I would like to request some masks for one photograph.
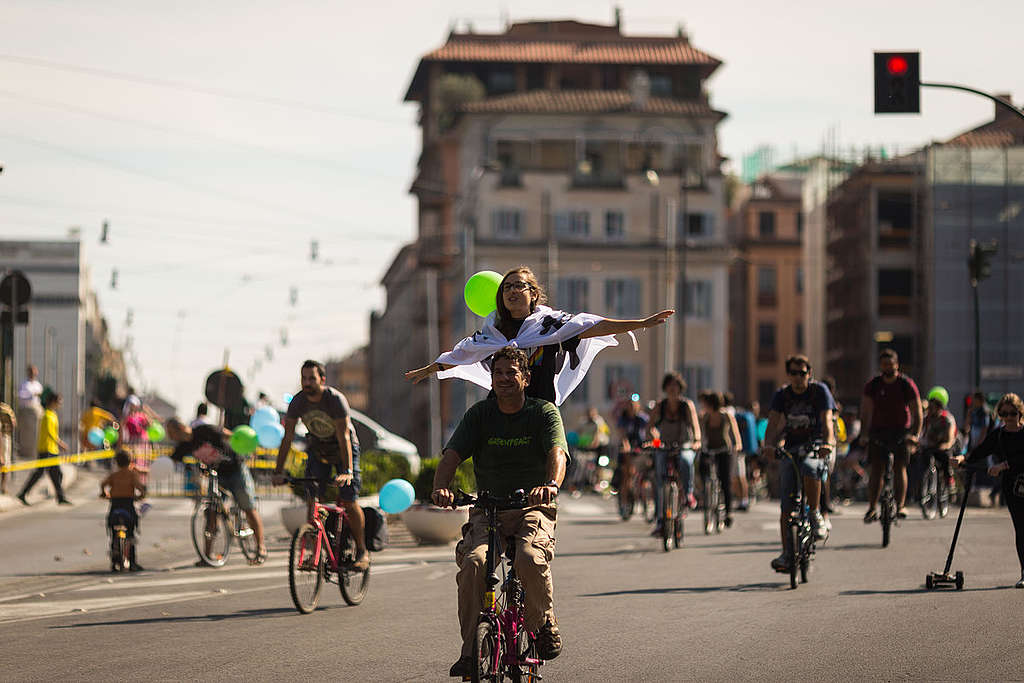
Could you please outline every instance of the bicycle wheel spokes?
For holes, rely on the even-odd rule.
[[[311,613],[316,607],[324,577],[326,561],[326,550],[321,546],[320,554],[316,553],[318,532],[311,524],[305,524],[296,531],[292,539],[289,554],[289,585],[291,596],[296,607],[303,614]]]
[[[360,604],[366,595],[370,578],[370,569],[368,568],[364,571],[358,571],[352,568],[351,563],[356,559],[356,547],[350,532],[346,528],[339,559],[338,582],[340,591],[344,600],[348,605],[353,606]]]
[[[482,681],[497,681],[499,650],[499,646],[497,634],[490,622],[482,621],[478,624],[473,645],[473,668],[471,679],[474,683]]]
[[[191,523],[191,531],[193,544],[198,556],[203,563],[212,567],[222,567],[226,563],[230,548],[232,537],[228,518],[221,513],[221,505],[206,500],[196,507],[193,513]]]
[[[239,545],[243,553],[247,560],[253,561],[257,558],[258,552],[258,544],[255,532],[249,524],[243,511],[236,507],[233,509],[233,520],[235,533],[237,536]]]

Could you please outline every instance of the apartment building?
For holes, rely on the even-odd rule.
[[[384,425],[421,445],[436,447],[479,393],[462,381],[433,382],[430,388],[403,384],[399,370],[420,366],[480,325],[461,300],[463,283],[473,272],[531,265],[557,308],[633,319],[668,307],[681,311],[668,326],[638,335],[639,353],[628,341],[599,355],[585,382],[562,408],[570,426],[590,403],[606,410],[631,393],[655,399],[666,368],[684,371],[692,389],[727,387],[728,246],[724,216],[724,190],[715,128],[725,115],[711,106],[705,82],[722,62],[693,46],[682,32],[666,37],[626,36],[619,25],[598,25],[569,21],[517,22],[498,34],[452,33],[444,45],[421,58],[405,98],[421,105],[422,151],[412,189],[419,202],[418,238],[399,252],[384,278],[388,306],[370,321],[371,409]]]
[[[783,362],[790,354],[806,352],[804,317],[805,277],[802,244],[803,233],[802,178],[770,174],[763,176],[744,188],[734,219],[734,235],[737,257],[732,267],[732,306],[731,363],[732,389],[741,404],[756,400],[766,409],[775,390],[786,381]]]

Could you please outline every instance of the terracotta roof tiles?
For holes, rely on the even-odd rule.
[[[423,61],[510,62],[608,64],[677,65],[689,64],[700,65],[718,65],[721,61],[693,47],[684,39],[626,39],[611,41],[556,40],[546,41],[473,39],[459,36],[451,38],[448,43],[424,56]]]
[[[724,118],[727,114],[715,110],[704,102],[654,97],[649,97],[644,107],[634,110],[630,93],[622,90],[552,91],[541,90],[504,95],[462,105],[459,110],[468,113],[517,113],[590,114],[615,112],[670,115],[711,116]]]

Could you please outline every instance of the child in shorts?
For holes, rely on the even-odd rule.
[[[101,483],[100,498],[109,498],[111,502],[107,520],[108,529],[112,529],[115,513],[120,510],[128,514],[128,527],[127,532],[129,541],[128,556],[131,571],[142,571],[142,566],[138,564],[136,554],[135,532],[138,525],[138,515],[133,501],[146,496],[146,487],[142,483],[138,471],[133,468],[131,455],[126,449],[117,449],[114,459],[118,469],[106,477]]]

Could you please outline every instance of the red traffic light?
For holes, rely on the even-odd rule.
[[[908,70],[908,61],[902,56],[896,55],[889,58],[886,63],[887,70],[890,75],[899,76],[905,75]]]

